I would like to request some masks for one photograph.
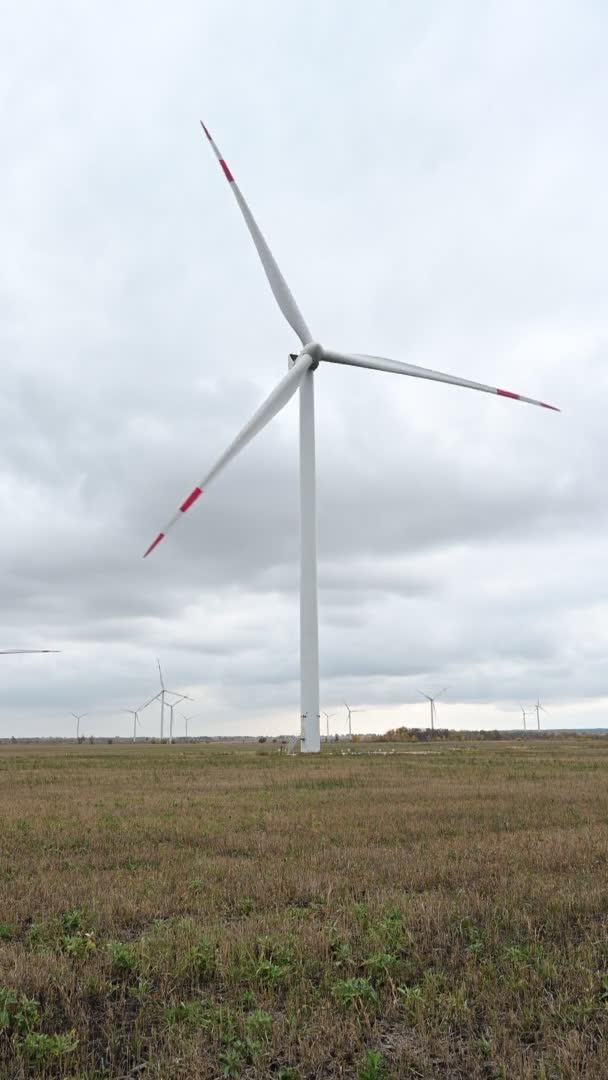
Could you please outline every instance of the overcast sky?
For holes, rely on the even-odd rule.
[[[316,373],[322,704],[344,731],[344,699],[368,711],[357,719],[360,731],[427,722],[427,710],[418,693],[448,686],[438,724],[508,728],[539,694],[554,724],[608,723],[606,251],[608,247],[606,5],[593,1],[340,3],[218,0],[104,4],[23,2],[4,12],[0,51],[3,167],[0,171],[1,498],[0,573],[3,648],[58,647],[62,655],[1,658],[0,734],[71,734],[70,712],[91,712],[82,729],[95,735],[127,733],[131,722],[119,709],[135,707],[157,690],[156,656],[163,662],[167,685],[191,694],[197,734],[299,731],[297,400],[251,445],[149,559],[141,559],[149,542],[287,369],[287,354],[300,346],[274,303],[242,219],[198,125],[204,119],[224,152],[317,339],[332,348],[376,353],[476,379],[556,403],[562,415],[446,386],[367,371],[323,366]],[[154,706],[141,716],[143,733],[158,733]]]

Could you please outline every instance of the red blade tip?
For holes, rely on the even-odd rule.
[[[187,511],[197,499],[201,496],[202,492],[201,488],[197,486],[193,490],[181,505],[179,508],[181,512]]]
[[[529,399],[522,398],[522,395],[503,389],[498,388],[496,391],[497,395],[516,400],[531,400]],[[549,410],[560,412],[561,410],[557,407],[544,402],[536,401],[532,403],[544,408],[551,409]]]
[[[220,164],[226,178],[231,184],[235,180],[225,160],[220,158]]]
[[[158,535],[146,551],[143,557],[146,558],[154,549],[161,541],[164,537],[165,534],[161,532]]]

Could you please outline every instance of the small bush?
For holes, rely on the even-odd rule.
[[[198,1000],[187,1002],[180,1002],[178,1005],[166,1008],[164,1014],[165,1023],[170,1028],[181,1024],[193,1027],[199,1027],[203,1025],[205,1021],[206,1015],[205,1009],[202,1001]]]
[[[108,946],[113,973],[122,976],[126,976],[135,972],[137,967],[138,959],[135,947],[118,942],[110,942]]]
[[[43,1066],[51,1063],[73,1052],[77,1049],[79,1041],[74,1031],[61,1035],[48,1035],[38,1032],[30,1032],[23,1041],[23,1049],[32,1063]]]
[[[0,988],[0,1032],[23,1035],[33,1031],[39,1023],[39,1007],[38,1002],[9,988]]]
[[[345,1006],[368,1004],[377,1004],[378,1000],[378,996],[376,991],[369,980],[363,977],[354,977],[345,980],[341,980],[334,984],[332,988],[332,993],[335,999],[341,1004]]]
[[[196,945],[189,949],[184,958],[183,974],[189,976],[197,981],[206,981],[212,978],[215,972],[216,965],[215,958],[215,951],[213,945],[208,940],[203,939]]]
[[[246,1018],[245,1027],[248,1038],[260,1041],[268,1041],[271,1037],[273,1022],[272,1016],[266,1011],[261,1009],[257,1009]]]
[[[369,1050],[363,1063],[360,1067],[357,1073],[357,1080],[383,1080],[387,1075],[387,1067],[382,1054],[377,1051]]]

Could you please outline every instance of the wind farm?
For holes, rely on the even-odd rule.
[[[0,575],[5,648],[0,650],[0,1078],[21,1080],[601,1080],[608,1075],[607,831],[608,695],[606,688],[606,428],[605,145],[607,8],[596,5],[476,5],[272,5],[147,5],[135,0],[116,20],[100,7],[7,5],[0,42],[3,82],[9,92],[0,175],[2,392]]]

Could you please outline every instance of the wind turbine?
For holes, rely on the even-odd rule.
[[[431,696],[419,690],[418,693],[429,701],[430,705],[431,721],[431,737],[433,736],[435,729],[435,720],[436,714],[435,701],[440,696],[449,688],[445,687],[433,696]]]
[[[300,351],[289,355],[288,372],[210,470],[191,491],[170,520],[149,546],[144,556],[148,556],[166,535],[168,531],[199,498],[215,478],[273,418],[299,389],[300,407],[299,430],[300,465],[300,538],[301,542],[300,607],[301,746],[302,752],[320,752],[319,660],[318,655],[317,546],[315,472],[314,373],[322,362],[387,372],[464,387],[558,411],[554,406],[505,390],[429,369],[380,357],[329,350],[315,341],[241,192],[226,161],[202,120],[201,125],[235,198],[256,248],[271,289],[282,313],[301,343]]]
[[[164,714],[165,706],[172,710],[172,706],[165,700],[168,694],[176,699],[173,703],[173,709],[181,700],[194,700],[186,695],[170,690],[165,686],[159,658],[157,660],[161,689],[140,707],[138,711],[142,711],[156,700],[160,699],[161,704],[160,727],[160,741],[163,742],[164,738]],[[170,740],[172,743],[173,719],[173,712],[171,711],[170,716]]]
[[[139,723],[139,710],[124,709],[123,711],[133,716],[133,737],[132,741],[135,743],[137,734],[136,730]]]
[[[76,734],[77,742],[79,741],[80,731],[80,720],[90,713],[78,714],[72,712],[72,716],[76,719]]]
[[[193,715],[187,716],[183,713],[181,714],[185,722],[185,737],[188,738],[188,725],[190,721],[198,717],[203,714],[204,709],[203,711]]]
[[[174,714],[174,709],[177,704],[184,700],[192,701],[192,698],[182,694],[178,694],[171,691],[166,691],[177,699],[173,703],[169,703],[168,706],[170,713],[169,743],[173,744]]]
[[[164,720],[165,698],[166,690],[164,684],[160,662],[160,661],[157,657],[157,662],[161,686],[161,690],[157,697],[160,697],[161,703],[160,730],[160,738],[162,744],[164,735]]]
[[[352,740],[352,724],[351,717],[353,713],[358,713],[367,711],[364,709],[351,709],[348,704],[344,702],[348,715],[348,726],[349,736]]]
[[[328,742],[330,737],[329,726],[329,722],[330,718],[336,715],[336,713],[332,713],[330,714],[323,710],[323,714],[326,719],[326,738]]]
[[[540,732],[540,711],[546,713],[547,711],[541,704],[539,698],[537,698],[537,703],[532,707],[533,711],[536,711],[537,719],[537,728]]]
[[[523,722],[523,729],[525,733],[527,729],[526,726],[526,712],[523,706],[524,705],[520,706],[522,714]]]

